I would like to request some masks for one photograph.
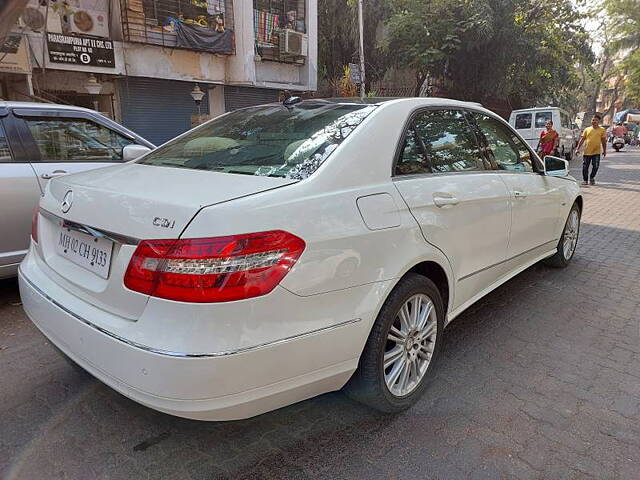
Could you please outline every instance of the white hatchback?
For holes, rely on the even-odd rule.
[[[445,326],[475,301],[526,268],[543,259],[556,266],[567,266],[576,248],[582,204],[579,187],[562,159],[547,156],[545,165],[505,121],[477,105],[442,99],[414,98],[375,102],[288,99],[286,103],[237,110],[204,124],[131,163],[51,180],[34,218],[31,248],[20,268],[20,288],[25,311],[42,332],[71,359],[105,383],[135,401],[170,414],[196,419],[221,420],[245,418],[343,387],[350,396],[383,411],[399,411],[417,401],[432,377]]]

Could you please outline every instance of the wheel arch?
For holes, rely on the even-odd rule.
[[[449,277],[445,269],[437,262],[430,260],[426,260],[415,264],[404,273],[403,277],[409,273],[416,273],[430,279],[437,287],[442,297],[445,314],[448,313],[451,305],[451,287]]]
[[[396,287],[401,280],[411,273],[416,273],[430,279],[435,284],[442,296],[446,325],[449,312],[452,308],[455,292],[454,276],[447,258],[443,254],[437,255],[441,252],[432,252],[434,255],[414,257],[412,261],[408,262],[395,278],[391,285],[389,285],[384,295],[381,299],[374,312],[371,326],[372,325],[390,294]]]
[[[583,209],[583,197],[580,195],[578,195],[575,200],[575,201],[573,202],[577,204],[579,208],[581,213],[582,213]]]

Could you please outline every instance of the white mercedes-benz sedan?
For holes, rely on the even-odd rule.
[[[445,326],[475,301],[539,260],[561,268],[569,264],[576,247],[583,201],[565,160],[549,156],[543,162],[503,119],[475,104],[432,98],[385,100],[291,100],[239,110],[216,118],[130,163],[52,179],[34,215],[30,250],[18,273],[25,312],[48,339],[73,361],[111,387],[143,405],[178,416],[207,420],[229,420],[249,417],[343,387],[349,396],[387,413],[406,409],[422,395],[433,377]]]

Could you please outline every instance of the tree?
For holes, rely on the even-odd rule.
[[[620,66],[625,77],[625,84],[627,97],[640,103],[640,0],[608,0],[604,8],[609,18],[609,25],[612,32],[612,36],[609,48],[616,52],[621,59]]]
[[[417,0],[395,0],[392,4],[392,16],[389,22],[388,51],[392,53],[396,64],[414,69],[418,85],[428,75],[438,78],[450,97],[481,102],[493,97],[508,98],[515,107],[529,106],[548,101],[556,102],[582,83],[579,66],[593,63],[593,55],[587,41],[589,37],[579,23],[580,16],[569,0],[561,0],[546,4],[531,0]]]
[[[624,64],[627,71],[627,74],[625,78],[626,90],[627,98],[632,101],[637,105],[640,105],[640,51],[636,50],[626,58]]]
[[[348,63],[359,63],[358,44],[359,38],[357,16],[357,2],[353,0],[319,0],[318,5],[318,52],[319,76],[338,84]],[[378,34],[381,29],[388,10],[388,0],[367,0],[364,4],[363,14],[364,26],[364,48],[365,52],[367,85],[384,76],[388,66],[386,55],[379,45]]]

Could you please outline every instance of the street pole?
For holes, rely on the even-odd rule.
[[[359,31],[359,46],[360,68],[360,94],[361,98],[365,98],[365,69],[364,50],[363,35],[364,37],[363,24],[363,0],[358,0],[358,9]]]

